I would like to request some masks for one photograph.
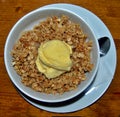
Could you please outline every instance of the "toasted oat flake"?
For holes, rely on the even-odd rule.
[[[51,17],[50,17],[45,20],[41,22],[37,25],[31,30],[26,31],[22,33],[19,39],[15,44],[11,52],[12,58],[13,56],[12,64],[17,73],[21,76],[21,82],[25,85],[32,88],[33,90],[46,93],[49,94],[55,94],[57,93],[62,94],[65,92],[76,89],[79,84],[80,84],[82,80],[86,80],[86,76],[85,73],[91,71],[93,67],[93,65],[91,62],[90,53],[92,49],[92,41],[86,41],[87,37],[82,31],[79,24],[77,24],[69,20],[70,19],[66,16],[64,15],[60,17],[55,16]],[[54,79],[48,79],[41,73],[38,70],[35,63],[38,53],[38,48],[41,43],[50,40],[54,40],[52,39],[56,39],[64,41],[70,45],[73,49],[73,53],[71,56],[72,62],[73,60],[73,65],[70,71],[63,74]]]

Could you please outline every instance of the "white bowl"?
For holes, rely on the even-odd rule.
[[[70,11],[65,9],[57,8],[41,8],[43,9],[38,9],[33,11],[29,13],[23,17],[14,25],[7,38],[5,46],[4,55],[4,59],[6,68],[8,73],[11,80],[14,84],[21,92],[35,100],[46,102],[52,102],[50,103],[56,102],[60,102],[68,100],[76,96],[85,90],[92,82],[93,81],[98,68],[99,62],[99,48],[98,41],[95,37],[93,32],[91,28],[81,17]],[[37,24],[41,21],[45,19],[49,16],[61,16],[62,14],[67,15],[70,19],[72,21],[76,22],[80,24],[83,31],[87,34],[89,39],[92,39],[93,43],[93,49],[91,53],[92,57],[92,62],[94,63],[94,67],[92,71],[89,73],[87,73],[87,77],[89,77],[79,85],[76,90],[70,91],[65,93],[61,95],[56,95],[48,94],[37,92],[28,87],[24,86],[21,82],[21,78],[20,77],[16,72],[11,64],[12,60],[12,56],[10,55],[11,49],[12,51],[13,46],[18,38],[21,32],[22,32],[25,30],[32,29],[36,23]]]

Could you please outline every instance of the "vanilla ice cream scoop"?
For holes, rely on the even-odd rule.
[[[70,70],[72,66],[72,62],[70,58],[71,53],[72,55],[72,50],[71,46],[64,42],[59,40],[52,40],[50,41],[49,41],[42,43],[38,49],[38,59],[37,57],[36,63],[38,70],[46,75],[46,77],[51,78],[56,77],[65,72],[65,71],[69,71]]]
[[[72,50],[70,46],[64,42],[59,40],[52,40],[50,41],[49,41],[45,43],[41,44],[40,48],[38,50],[40,60],[45,64],[51,67],[62,70],[66,70],[69,71],[72,65],[72,60],[71,62],[70,55],[72,54]]]

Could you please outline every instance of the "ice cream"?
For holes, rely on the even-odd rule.
[[[46,41],[48,42],[41,43],[40,47],[38,49],[38,56],[36,62],[37,67],[40,72],[44,74],[48,78],[54,78],[60,75],[65,72],[70,70],[72,66],[72,62],[70,58],[71,53],[72,55],[72,50],[71,46],[64,42],[65,41],[56,40],[52,40],[50,41]]]

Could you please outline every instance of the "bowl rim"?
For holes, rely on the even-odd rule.
[[[90,80],[88,84],[87,82],[86,88],[85,86],[81,91],[79,91],[73,95],[70,96],[63,99],[59,99],[53,100],[48,99],[48,100],[36,97],[30,94],[21,88],[18,84],[19,83],[16,83],[10,72],[8,68],[7,57],[7,47],[10,37],[10,36],[15,29],[16,29],[20,22],[24,21],[24,18],[25,20],[28,16],[32,16],[32,15],[37,12],[41,12],[45,10],[58,10],[62,11],[67,12],[81,19],[89,28],[93,34],[93,35],[95,38],[96,40],[96,37],[94,33],[93,33],[94,31],[92,29],[85,20],[82,20],[84,19],[75,13],[69,10],[62,8],[50,7],[52,8],[39,8],[28,13],[18,20],[12,28],[9,33],[6,40],[4,50],[4,61],[7,72],[11,80],[16,87],[23,93],[33,99],[36,100],[44,102],[54,103],[58,102],[62,102],[73,98],[75,97],[84,91],[92,82],[97,72],[99,64],[100,59],[99,52],[98,52],[97,57],[98,60],[97,61],[96,67],[94,71],[92,76],[91,81]],[[99,46],[97,42],[97,39],[96,41],[97,47],[98,51],[99,51]]]

